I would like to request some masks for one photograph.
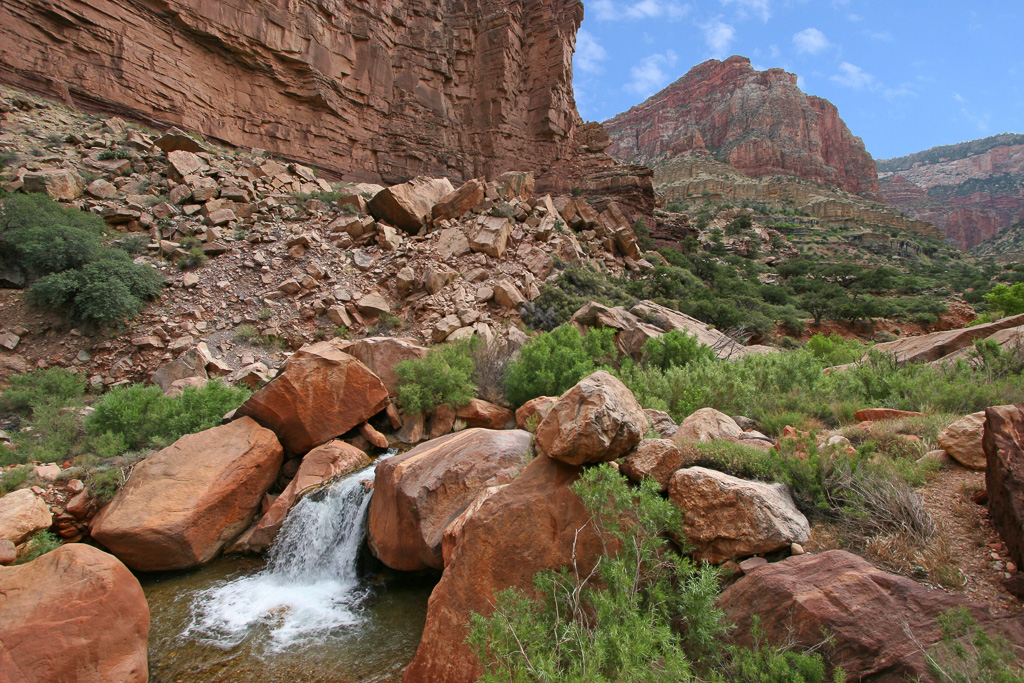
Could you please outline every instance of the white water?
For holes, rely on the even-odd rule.
[[[231,649],[250,637],[266,639],[261,649],[271,652],[320,640],[338,629],[361,623],[360,604],[366,594],[357,577],[356,562],[365,531],[365,521],[371,495],[364,490],[363,479],[372,478],[374,465],[336,481],[326,492],[306,496],[289,513],[273,546],[266,566],[258,573],[218,584],[196,594],[192,603],[192,621],[183,635],[223,649]]]

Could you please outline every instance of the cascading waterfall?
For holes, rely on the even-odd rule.
[[[223,649],[230,649],[263,630],[267,634],[265,649],[272,652],[325,637],[336,629],[358,625],[361,620],[359,607],[367,592],[357,579],[356,562],[365,531],[365,524],[371,493],[366,491],[362,481],[372,477],[374,464],[336,482],[324,491],[306,496],[289,513],[271,549],[268,562],[259,573],[215,585],[196,594],[192,603],[192,621],[183,635]]]

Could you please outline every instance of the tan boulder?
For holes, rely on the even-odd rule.
[[[518,308],[526,299],[515,285],[510,280],[500,280],[493,285],[493,297],[495,302],[501,306],[514,309]]]
[[[551,407],[558,401],[558,397],[552,397],[542,396],[529,400],[515,411],[516,428],[530,431],[530,423],[535,422],[532,426],[535,430],[536,427],[550,411]]]
[[[499,199],[506,201],[515,199],[525,201],[533,197],[535,186],[535,180],[532,172],[510,171],[500,175],[495,182],[495,187]]]
[[[394,370],[395,366],[402,361],[423,359],[427,354],[429,349],[418,344],[413,339],[394,337],[371,337],[349,342],[339,343],[338,348],[342,351],[351,355],[357,359],[379,378],[392,396],[397,396],[398,379]]]
[[[91,536],[134,570],[153,571],[191,568],[209,561],[246,529],[259,509],[260,500],[276,479],[283,460],[282,447],[272,432],[259,426],[252,418],[243,417],[230,423],[181,438],[173,444],[136,465],[129,480],[108,505],[93,519]]]
[[[205,381],[208,377],[206,367],[213,359],[205,343],[200,343],[176,359],[161,366],[152,374],[151,381],[159,386],[166,393],[177,380],[197,378]]]
[[[658,482],[662,491],[666,490],[673,475],[682,467],[690,465],[682,450],[669,439],[643,439],[637,448],[620,462],[620,472],[633,481],[638,483],[645,478],[652,478]]]
[[[507,218],[489,216],[481,218],[470,241],[471,251],[484,253],[493,258],[503,258],[511,232],[511,227]]]
[[[453,192],[454,188],[446,178],[439,179],[417,176],[410,181],[389,187],[377,193],[367,204],[367,209],[374,218],[387,222],[407,232],[415,234],[427,224],[430,219],[433,206]]]
[[[629,390],[622,382],[606,371],[599,371],[585,378],[559,398],[535,431],[537,450],[549,457],[574,465],[615,460],[631,451],[640,441],[647,430],[647,420],[642,408]]]
[[[439,235],[437,241],[437,247],[438,255],[442,261],[454,257],[463,256],[471,252],[470,242],[463,228],[458,226],[443,229]]]
[[[729,416],[712,408],[701,408],[683,420],[672,439],[676,444],[693,443],[704,443],[715,440],[726,439],[739,439],[743,432],[733,419]]]
[[[249,416],[276,433],[286,451],[292,455],[300,455],[329,440],[337,437],[364,422],[384,408],[388,400],[388,390],[378,377],[354,357],[340,350],[338,342],[327,341],[304,347],[294,354],[276,377],[248,399],[236,412],[237,417]]]
[[[369,542],[374,555],[391,568],[406,571],[434,568],[443,570],[442,540],[445,529],[468,507],[481,489],[505,484],[513,480],[528,463],[532,453],[530,436],[528,432],[469,429],[429,441],[405,453],[382,461],[377,468],[369,516]]]
[[[376,316],[391,313],[390,303],[378,292],[372,292],[360,298],[355,305],[361,314],[371,316]]]
[[[648,419],[649,428],[654,431],[663,439],[671,439],[678,429],[678,426],[672,417],[667,412],[651,409],[644,409],[644,412]]]
[[[675,472],[668,486],[670,500],[684,511],[683,527],[686,536],[695,547],[695,556],[716,564],[735,558],[775,551],[795,543],[805,544],[809,538],[809,523],[796,507],[786,485],[748,481],[702,467],[692,467]]]
[[[474,397],[465,405],[455,409],[455,417],[464,422],[468,428],[481,428],[498,430],[511,428],[515,423],[515,415],[511,410]]]
[[[664,331],[678,330],[696,336],[699,342],[712,348],[719,359],[738,358],[750,352],[745,348],[720,331],[707,324],[674,310],[649,301],[643,301],[630,308],[629,312],[641,319],[655,324]]]
[[[432,208],[432,218],[436,222],[458,218],[471,211],[485,198],[485,184],[478,179],[471,179],[455,190],[438,201]]]
[[[113,556],[85,544],[65,544],[26,564],[0,569],[0,678],[8,683],[144,683],[148,680],[147,643],[150,624],[150,613],[143,590],[134,575]]]
[[[0,542],[0,566],[5,566],[13,564],[17,558],[17,550],[15,545],[11,540],[2,539]]]
[[[580,572],[588,573],[602,552],[602,544],[581,501],[570,489],[582,470],[539,454],[513,482],[488,497],[476,512],[466,519],[458,542],[450,553],[450,562],[430,598],[424,631],[415,657],[405,672],[404,683],[469,683],[478,679],[482,672],[470,647],[465,642],[467,634],[466,625],[472,613],[490,615],[497,592],[511,586],[531,590],[534,574],[543,569],[555,569],[569,564],[575,558]]]
[[[366,453],[344,442],[336,440],[319,446],[304,456],[294,477],[252,529],[246,533],[231,550],[249,552],[262,552],[272,544],[288,513],[303,495],[333,480],[370,465],[371,461]]]
[[[187,176],[195,174],[202,170],[206,165],[204,161],[194,153],[186,150],[173,150],[167,153],[168,162],[179,178],[184,178]]]
[[[0,497],[0,540],[8,540],[18,545],[24,542],[33,535],[50,527],[53,521],[51,512],[47,504],[30,489],[19,489]]]
[[[68,169],[57,169],[25,173],[23,177],[23,190],[28,193],[39,193],[46,194],[56,200],[74,200],[82,195],[85,185],[83,178],[75,171]]]
[[[927,664],[925,653],[943,638],[938,616],[964,606],[985,632],[1007,638],[1017,662],[1024,656],[1024,621],[1018,616],[995,617],[988,609],[949,592],[925,587],[910,579],[881,571],[860,557],[841,549],[797,556],[756,568],[724,591],[717,601],[728,621],[737,625],[732,638],[740,645],[749,646],[757,642],[791,643],[799,649],[820,646],[825,632],[831,640],[828,659],[835,666],[842,667],[850,680],[893,683],[911,680],[937,681]],[[758,621],[760,634],[752,632],[755,617]]]
[[[1002,330],[1024,325],[1024,313],[989,323],[961,329],[942,331],[924,335],[903,338],[890,342],[876,344],[871,350],[893,355],[898,363],[935,361],[956,351],[972,345],[975,340],[987,338]]]
[[[981,411],[968,415],[953,423],[939,434],[937,440],[940,449],[944,450],[954,459],[965,467],[977,470],[984,470],[986,466],[986,459],[982,443],[984,434],[985,412]]]

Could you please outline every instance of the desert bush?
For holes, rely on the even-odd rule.
[[[655,367],[665,371],[672,367],[681,367],[698,360],[712,360],[716,357],[714,351],[708,346],[700,342],[696,336],[677,330],[672,330],[660,337],[654,337],[646,341],[643,348],[642,364]]]
[[[861,359],[867,350],[865,345],[853,339],[845,339],[837,334],[824,335],[818,332],[807,342],[806,349],[826,367],[840,365],[855,362]]]
[[[472,380],[476,387],[477,396],[492,403],[501,404],[505,402],[505,381],[509,364],[514,360],[517,350],[511,343],[501,339],[495,339],[487,342],[481,341],[475,344],[472,350],[473,369]]]
[[[1024,683],[1024,670],[1014,654],[1012,644],[1001,637],[990,636],[984,629],[979,627],[967,608],[962,606],[942,613],[937,620],[942,632],[942,640],[926,653],[926,660],[930,671],[942,683]]]
[[[203,266],[208,261],[208,257],[200,247],[192,247],[186,254],[177,261],[178,268],[182,270],[191,270]]]
[[[223,415],[241,405],[251,393],[247,389],[226,386],[218,380],[210,380],[202,388],[188,387],[177,397],[164,396],[158,386],[136,384],[117,388],[108,393],[95,407],[85,424],[87,433],[95,438],[109,433],[111,438],[119,438],[126,449],[138,449],[164,445],[186,434],[202,431],[220,424]]]
[[[1016,315],[1024,312],[1024,282],[1018,282],[1012,285],[1002,284],[995,285],[990,292],[984,295],[985,302],[993,309],[999,311],[1004,315]]]
[[[22,555],[17,559],[17,564],[23,564],[31,561],[61,546],[62,544],[59,538],[51,532],[45,530],[36,533],[27,543]]]
[[[42,194],[19,195],[6,196],[0,204],[0,252],[5,252],[11,256],[34,277],[80,268],[98,257],[104,251],[103,234],[106,228],[104,221],[99,216],[63,206]]]
[[[28,480],[32,470],[30,466],[20,466],[0,471],[0,497],[18,489]],[[1,467],[6,463],[0,463]]]
[[[403,410],[409,414],[429,413],[442,404],[455,408],[467,404],[474,396],[476,387],[473,382],[474,363],[471,355],[475,346],[481,342],[475,338],[433,349],[422,359],[402,361],[395,366],[395,372],[398,378],[398,400]]]
[[[519,358],[508,366],[505,385],[505,393],[510,405],[517,407],[538,396],[559,396],[585,377],[615,358],[614,335],[616,330],[609,328],[591,329],[583,336],[573,325],[563,325],[550,332],[542,333],[533,338],[521,348]]]
[[[49,404],[68,406],[79,402],[85,393],[86,383],[85,379],[62,368],[47,368],[14,375],[8,379],[9,385],[0,396],[0,411],[15,412],[27,417],[36,409]]]

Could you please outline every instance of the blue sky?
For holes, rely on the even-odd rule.
[[[1020,0],[980,0],[976,2],[894,0],[585,0],[585,18],[578,38],[574,66],[574,83],[577,105],[584,120],[604,120],[646,99],[705,60],[743,54],[759,69],[779,67],[798,74],[803,91],[832,101],[853,133],[862,137],[869,152],[878,160],[1004,132],[1024,133],[1024,2]]]

